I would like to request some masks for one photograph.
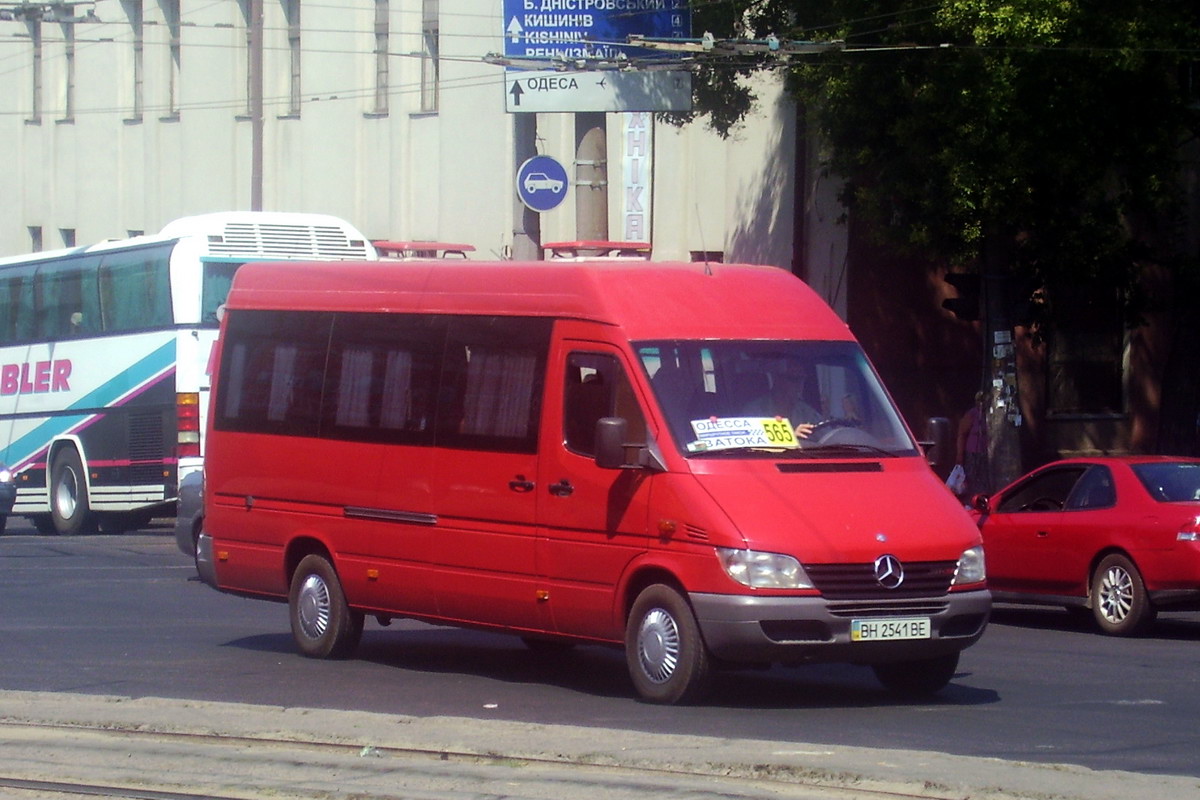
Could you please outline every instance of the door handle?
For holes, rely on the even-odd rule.
[[[534,483],[526,479],[524,475],[518,475],[508,483],[510,490],[521,493],[527,493],[533,490],[535,486]]]
[[[570,495],[574,492],[574,487],[570,483],[568,479],[564,478],[558,482],[549,486],[550,493],[559,497],[565,497]]]

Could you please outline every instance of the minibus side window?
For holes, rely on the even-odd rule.
[[[221,394],[216,423],[219,429],[316,437],[319,431],[322,389],[332,315],[323,313],[287,312],[242,312],[231,312],[222,362]]]
[[[338,439],[418,444],[432,443],[438,364],[446,326],[437,317],[391,314],[340,314],[336,319],[331,343],[325,392],[323,436]]]
[[[564,389],[564,441],[569,450],[590,457],[595,457],[595,433],[596,423],[601,417],[612,416],[626,418],[629,443],[644,443],[646,439],[646,423],[629,380],[617,359],[610,355],[578,352],[570,354],[567,361]]]
[[[438,407],[437,444],[447,447],[508,452],[535,453],[548,346],[552,320],[539,318],[465,316],[450,318],[443,368],[442,397]]]

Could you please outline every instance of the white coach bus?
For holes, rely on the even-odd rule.
[[[8,465],[18,490],[11,514],[27,516],[42,533],[72,534],[90,530],[121,531],[145,526],[153,516],[172,514],[180,481],[201,469],[208,385],[207,365],[218,328],[218,314],[237,268],[248,261],[285,260],[376,259],[376,249],[361,233],[342,220],[324,215],[274,212],[226,212],[187,217],[168,224],[160,233],[64,250],[0,259],[0,464]]]

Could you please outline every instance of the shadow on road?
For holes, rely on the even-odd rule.
[[[426,626],[413,630],[368,630],[352,659],[403,671],[471,676],[514,684],[543,684],[594,697],[634,699],[635,694],[627,674],[623,653],[619,649],[594,646],[551,648],[525,646],[518,637],[452,628]],[[712,691],[702,704],[706,706],[749,709],[764,708],[812,709],[917,705],[958,706],[986,705],[1000,701],[997,692],[966,685],[972,673],[960,670],[953,683],[931,698],[904,699],[881,688],[869,667],[843,664],[815,664],[806,666],[718,670]],[[301,659],[289,634],[268,634],[229,641],[226,646],[269,653],[291,654]]]

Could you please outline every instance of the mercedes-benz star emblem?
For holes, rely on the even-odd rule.
[[[899,559],[892,555],[888,554],[879,557],[874,563],[874,574],[879,585],[887,589],[896,589],[903,583],[904,577],[903,567]]]

